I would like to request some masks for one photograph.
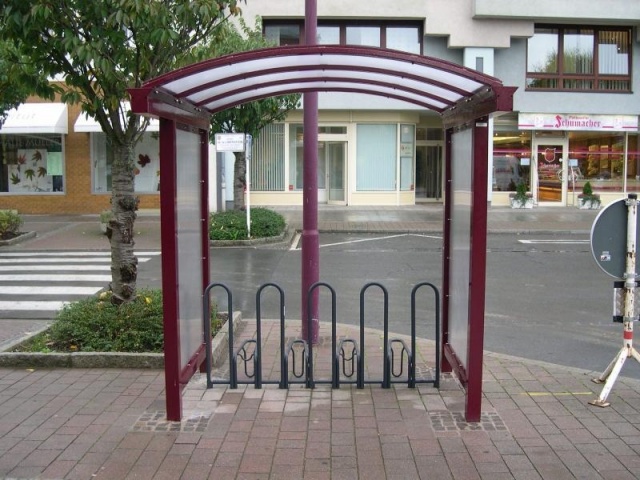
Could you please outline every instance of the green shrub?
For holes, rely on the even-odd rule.
[[[161,290],[139,290],[136,298],[133,302],[116,306],[111,303],[111,292],[104,292],[98,295],[69,304],[60,311],[51,327],[45,332],[36,336],[15,350],[33,352],[72,352],[76,351],[93,352],[119,352],[162,353],[164,349],[162,295]],[[212,334],[217,333],[223,321],[218,320],[215,305],[212,305]]]
[[[51,346],[53,350],[99,352],[163,352],[163,318],[162,295],[160,290],[139,290],[135,301],[117,306],[111,303],[111,292],[104,292],[99,295],[68,304],[58,314],[55,321],[49,330]]]
[[[0,210],[0,239],[13,236],[18,233],[18,230],[23,223],[21,216],[14,210]]]
[[[209,238],[212,240],[248,240],[246,222],[246,211],[233,210],[229,211],[211,214],[209,224]],[[250,210],[251,222],[251,238],[258,238],[273,237],[279,235],[284,231],[285,225],[284,217],[278,213],[265,208],[255,208]]]

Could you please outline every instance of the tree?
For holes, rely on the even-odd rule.
[[[9,110],[16,108],[23,103],[30,94],[36,94],[43,98],[51,99],[54,95],[54,90],[51,85],[46,76],[33,68],[19,53],[12,43],[4,41],[0,41],[0,127],[1,127]]]
[[[61,92],[62,102],[80,103],[82,110],[97,120],[106,136],[112,163],[112,206],[113,218],[110,222],[112,288],[114,304],[135,299],[137,272],[137,259],[134,254],[134,224],[139,200],[134,191],[134,147],[146,128],[147,122],[122,108],[122,101],[127,98],[127,88],[140,86],[145,82],[188,61],[193,51],[207,41],[228,16],[240,13],[237,0],[67,0],[63,2],[50,0],[4,0],[0,9],[0,40],[5,40],[31,63],[32,68],[52,77],[63,75],[65,84]]]
[[[284,120],[288,113],[299,105],[300,94],[292,94],[284,96],[272,97],[240,105],[215,114],[212,118],[211,129],[211,134],[220,133],[239,133],[250,134],[255,141],[263,128],[271,123]],[[228,23],[219,30],[215,43],[209,47],[214,56],[219,56],[272,46],[263,36],[260,21],[256,20],[255,27],[251,30],[240,17],[238,29]],[[234,166],[234,209],[240,209],[244,207],[244,192],[246,185],[246,159],[245,152],[236,152]]]

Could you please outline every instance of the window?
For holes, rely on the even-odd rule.
[[[527,89],[532,90],[612,91],[631,92],[631,28],[538,26],[535,30],[534,36],[528,40],[527,56]]]
[[[397,124],[357,124],[357,142],[356,147],[357,151],[356,164],[356,191],[392,191],[396,189],[397,129]]]
[[[135,147],[134,154],[134,182],[135,192],[142,193],[159,192],[159,142],[157,133],[146,133]],[[111,154],[105,133],[91,133],[92,141],[92,155],[93,193],[109,193],[111,189]]]
[[[496,131],[493,140],[493,173],[492,177],[493,183],[492,187],[493,191],[515,191],[518,184],[524,182],[527,186],[527,190],[529,190],[531,161],[532,156],[531,145],[531,133],[524,131]]]
[[[63,136],[58,134],[39,134],[35,135],[23,134],[18,135],[4,134],[0,136],[0,193],[23,194],[48,194],[56,192],[64,192],[65,185],[64,178],[65,165],[64,159]]]
[[[284,142],[284,124],[272,124],[264,127],[260,134],[253,143],[251,165],[251,176],[250,174],[251,188],[254,191],[284,191],[284,155],[285,151]]]
[[[296,45],[300,43],[301,34],[300,33],[300,26],[293,24],[274,24],[270,25],[265,25],[264,30],[264,34],[266,38],[277,45]]]
[[[575,166],[575,185],[576,191],[581,191],[585,182],[590,181],[593,189],[599,191],[622,192],[624,184],[624,155],[625,133],[621,132],[604,133],[598,132],[583,132],[578,131],[569,133],[569,159],[577,160],[577,169]],[[572,182],[568,186],[572,188]]]
[[[317,30],[317,43],[327,45],[356,45],[388,48],[421,55],[422,49],[422,30],[420,22],[408,21],[396,21],[392,22],[374,21],[327,21],[319,20]],[[289,45],[303,43],[304,33],[304,22],[279,20],[264,20],[264,33],[266,37],[279,45]]]
[[[628,134],[626,169],[627,192],[640,192],[640,147],[639,136],[637,135]]]

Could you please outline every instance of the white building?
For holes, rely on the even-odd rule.
[[[638,124],[640,77],[632,72],[640,67],[640,2],[629,0],[580,0],[521,2],[510,0],[420,0],[408,3],[323,0],[318,2],[318,43],[364,45],[391,48],[442,59],[495,76],[506,85],[519,87],[514,96],[514,112],[492,119],[490,131],[492,135],[489,198],[493,205],[508,205],[509,194],[519,182],[526,182],[538,205],[573,205],[587,180],[606,203],[640,189],[640,147],[638,143]],[[319,93],[319,202],[353,205],[403,205],[442,200],[444,137],[440,118],[436,113],[394,100],[354,93]],[[251,176],[252,204],[273,205],[299,205],[302,201],[302,111],[295,111],[282,123],[269,126],[255,142]],[[272,0],[268,2],[249,1],[242,11],[247,20],[262,17],[265,35],[279,44],[297,44],[304,41],[304,2],[297,0]]]

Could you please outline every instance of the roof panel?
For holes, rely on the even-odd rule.
[[[201,120],[201,114],[210,114],[244,102],[286,93],[313,91],[352,91],[395,98],[443,113],[474,99],[483,105],[483,111],[500,101],[501,105],[512,105],[512,88],[503,86],[498,79],[444,60],[391,50],[369,47],[312,45],[277,47],[240,53],[201,62],[168,73],[148,82],[141,88],[131,90],[132,96],[137,96],[138,113],[160,114],[161,108],[149,104],[150,95],[159,95],[175,107]]]

